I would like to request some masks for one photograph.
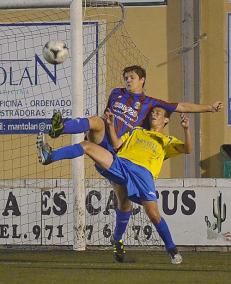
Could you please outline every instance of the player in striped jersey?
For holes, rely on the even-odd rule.
[[[114,122],[117,135],[120,137],[125,133],[137,126],[145,126],[145,121],[154,106],[159,106],[170,112],[182,112],[186,113],[203,112],[219,112],[223,106],[222,102],[218,101],[210,105],[208,104],[197,104],[185,102],[175,103],[171,103],[150,97],[145,95],[143,90],[146,78],[146,72],[142,67],[134,65],[127,67],[123,70],[123,77],[125,85],[125,88],[117,88],[113,89],[109,97],[107,105],[105,110],[109,109],[115,116]],[[87,132],[89,140],[106,148],[111,150],[111,145],[105,125],[104,117],[94,116],[85,118],[67,119],[63,121],[60,112],[56,112],[52,118],[52,128],[49,134],[52,138],[56,138],[61,134],[73,134]]]
[[[223,106],[221,102],[216,102],[210,105],[203,104],[203,105],[185,102],[175,103],[170,103],[146,96],[143,90],[146,78],[146,71],[141,67],[136,65],[127,67],[123,71],[123,76],[125,88],[117,88],[113,90],[110,95],[106,109],[109,109],[115,116],[114,122],[117,135],[120,137],[125,133],[137,126],[145,126],[146,119],[152,110],[154,106],[159,106],[170,112],[219,112]],[[113,153],[114,152],[105,123],[105,121],[103,117],[96,116],[85,118],[68,119],[63,121],[61,114],[58,112],[52,116],[52,128],[49,135],[54,138],[59,136],[61,134],[72,134],[84,132],[88,132],[88,140],[100,145]],[[130,201],[127,197],[123,186],[113,183],[113,187],[115,191],[118,201],[118,208],[116,212],[116,228],[114,233],[115,239],[115,245],[117,244],[125,230],[131,214],[131,210],[132,206]],[[63,149],[62,157],[64,156],[71,159],[76,157],[75,147],[73,146],[68,146]]]

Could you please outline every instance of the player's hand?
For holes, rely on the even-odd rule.
[[[114,115],[110,110],[109,108],[105,113],[105,118],[108,125],[109,126],[113,126],[114,124]]]
[[[181,125],[184,129],[188,129],[189,127],[189,118],[183,113],[180,114],[181,121]]]
[[[221,110],[223,107],[223,103],[220,101],[218,101],[212,104],[212,112],[217,112],[221,111]]]

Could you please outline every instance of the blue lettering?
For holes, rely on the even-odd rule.
[[[57,76],[56,73],[56,65],[52,65],[54,66],[54,74],[50,71],[39,57],[36,53],[35,56],[35,85],[39,84],[38,83],[38,65],[40,65],[42,67],[49,77],[54,83],[56,85]]]
[[[28,78],[30,82],[31,85],[33,85],[33,82],[32,82],[27,66],[24,70],[22,77],[20,81],[19,85],[21,85],[22,80],[26,78]],[[25,72],[27,76],[24,76]]]

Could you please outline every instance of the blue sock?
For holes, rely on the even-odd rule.
[[[64,121],[64,128],[62,132],[64,134],[73,134],[82,133],[88,131],[90,129],[89,120],[86,118],[78,118],[74,119],[68,119]]]
[[[167,250],[171,249],[176,247],[176,246],[173,241],[167,224],[163,218],[162,217],[159,224],[154,224],[157,231],[164,243]]]
[[[53,150],[51,154],[51,158],[52,162],[61,160],[66,159],[72,159],[83,155],[84,153],[83,146],[82,148],[81,144],[73,144],[75,145],[71,145],[60,148],[56,150]]]
[[[116,211],[116,226],[114,232],[114,240],[117,241],[121,240],[124,233],[126,229],[127,223],[128,225],[129,219],[130,217],[132,212],[131,211],[127,212],[120,211],[118,208]]]

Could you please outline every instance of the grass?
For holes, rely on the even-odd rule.
[[[183,255],[184,262],[180,265],[171,265],[169,258],[164,252],[150,251],[127,251],[125,263],[116,263],[112,258],[111,251],[87,251],[83,252],[65,251],[22,251],[0,250],[0,284],[47,284],[45,283],[53,284],[67,284],[71,283],[80,284],[103,284],[101,283],[110,284],[151,284],[155,283],[162,284],[169,284],[173,283],[182,284],[199,283],[207,284],[220,283],[225,284],[231,283],[231,254],[218,252],[184,252]]]

